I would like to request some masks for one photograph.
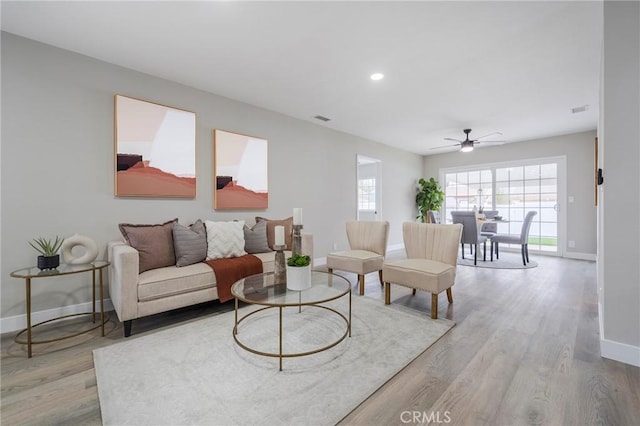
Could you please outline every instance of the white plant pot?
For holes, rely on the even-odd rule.
[[[300,291],[308,289],[311,287],[311,269],[310,265],[302,267],[292,267],[288,266],[286,267],[287,283],[287,288],[291,290]]]

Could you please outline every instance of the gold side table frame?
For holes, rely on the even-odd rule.
[[[14,341],[19,344],[26,344],[28,358],[32,358],[32,345],[37,344],[49,343],[70,338],[87,333],[101,327],[101,335],[105,335],[104,325],[108,322],[109,316],[104,311],[104,301],[103,270],[109,266],[111,262],[101,261],[96,261],[90,264],[74,265],[61,264],[58,268],[51,270],[40,270],[36,267],[31,267],[14,271],[9,275],[16,278],[21,278],[25,280],[26,300],[25,298],[27,327],[16,334]],[[81,273],[92,272],[92,312],[77,313],[54,318],[32,325],[31,314],[31,280],[39,278],[48,278]],[[32,331],[35,327],[56,321],[77,316],[92,315],[92,322],[96,324],[96,316],[100,314],[98,324],[86,330],[85,330],[53,339],[41,340],[34,340]],[[96,272],[98,272],[99,280],[98,284],[100,301],[100,312],[96,312]],[[26,339],[19,338],[26,333]]]
[[[302,301],[302,292],[285,289],[287,284],[273,284],[273,274],[259,274],[240,280],[233,285],[231,291],[235,298],[235,322],[232,334],[235,342],[246,351],[263,356],[279,358],[279,371],[282,371],[283,359],[310,355],[325,351],[337,345],[347,337],[351,337],[351,316],[352,310],[351,289],[350,282],[341,276],[313,270],[312,274],[316,275],[314,285],[323,285],[330,288],[335,287],[333,294],[311,300]],[[306,306],[326,310],[342,318],[345,323],[345,332],[335,340],[325,345],[315,349],[302,352],[283,352],[283,308],[297,308],[300,314],[302,306]],[[279,352],[266,352],[255,349],[240,341],[238,337],[238,329],[241,322],[255,314],[271,309],[278,309],[279,339]],[[245,280],[253,280],[254,284],[261,281],[264,285],[261,289],[273,293],[288,294],[292,296],[289,300],[279,300],[268,295],[265,300],[259,300],[245,294],[238,288],[244,284]],[[321,304],[339,299],[348,296],[348,312],[347,316],[337,310]],[[263,305],[265,306],[242,316],[238,316],[239,300],[254,305]],[[342,283],[343,290],[333,282],[333,279],[344,280],[346,284]],[[327,279],[317,279],[327,275]]]

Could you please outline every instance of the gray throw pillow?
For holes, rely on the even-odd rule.
[[[173,228],[173,237],[175,250],[176,266],[181,267],[197,263],[202,261],[206,258],[207,252],[207,245],[206,230],[202,221],[199,219],[189,227],[176,223]]]
[[[132,224],[119,224],[119,229],[128,243],[139,252],[139,272],[141,273],[148,270],[168,266],[172,266],[176,264],[173,240],[172,230],[178,219],[159,224],[150,225]]]
[[[257,253],[271,252],[272,251],[268,244],[267,235],[267,221],[260,221],[251,228],[244,226],[245,251],[250,254]]]

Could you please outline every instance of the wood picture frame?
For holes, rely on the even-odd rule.
[[[214,143],[214,175],[213,180],[214,196],[214,209],[221,210],[268,209],[268,141],[265,139],[222,130],[215,129],[213,133]]]
[[[114,95],[115,137],[115,197],[163,197],[196,198],[196,113],[121,95]]]

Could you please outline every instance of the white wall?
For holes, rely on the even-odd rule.
[[[567,218],[567,233],[564,250],[567,257],[586,257],[583,255],[596,256],[596,209],[594,201],[594,142],[596,135],[596,130],[535,140],[475,149],[469,153],[456,152],[426,156],[424,160],[425,176],[438,178],[440,169],[445,168],[547,157],[566,156],[567,162],[567,196],[574,196],[574,202],[570,204],[565,200],[560,200],[561,208],[566,208]],[[568,240],[576,241],[575,248],[565,247]]]
[[[106,241],[120,238],[117,223],[159,223],[176,217],[185,224],[199,218],[218,220],[244,219],[252,221],[256,215],[274,218],[291,217],[294,206],[304,208],[304,231],[314,233],[316,258],[324,257],[336,242],[341,249],[348,246],[343,222],[356,216],[356,154],[382,159],[383,165],[383,219],[391,222],[389,245],[402,243],[401,222],[414,219],[415,180],[422,175],[422,157],[377,143],[130,70],[2,32],[2,69],[1,270],[2,318],[24,314],[24,286],[20,280],[8,276],[12,270],[35,264],[36,254],[26,243],[36,236],[68,236],[76,232],[94,238],[101,249],[100,258],[105,258]],[[197,195],[195,199],[114,198],[114,143],[113,96],[117,93],[197,112]],[[258,136],[269,140],[269,208],[265,211],[214,211],[212,195],[213,128]],[[72,276],[67,279],[34,280],[33,309],[38,311],[90,301],[89,277]]]
[[[640,366],[640,174],[638,168],[640,161],[640,77],[640,4],[636,2],[608,2],[604,3],[604,33],[602,99],[603,105],[599,128],[602,151],[601,165],[604,171],[604,183],[601,188],[602,204],[599,233],[601,241],[598,262],[601,269],[599,299],[601,327],[601,351],[603,356]]]

